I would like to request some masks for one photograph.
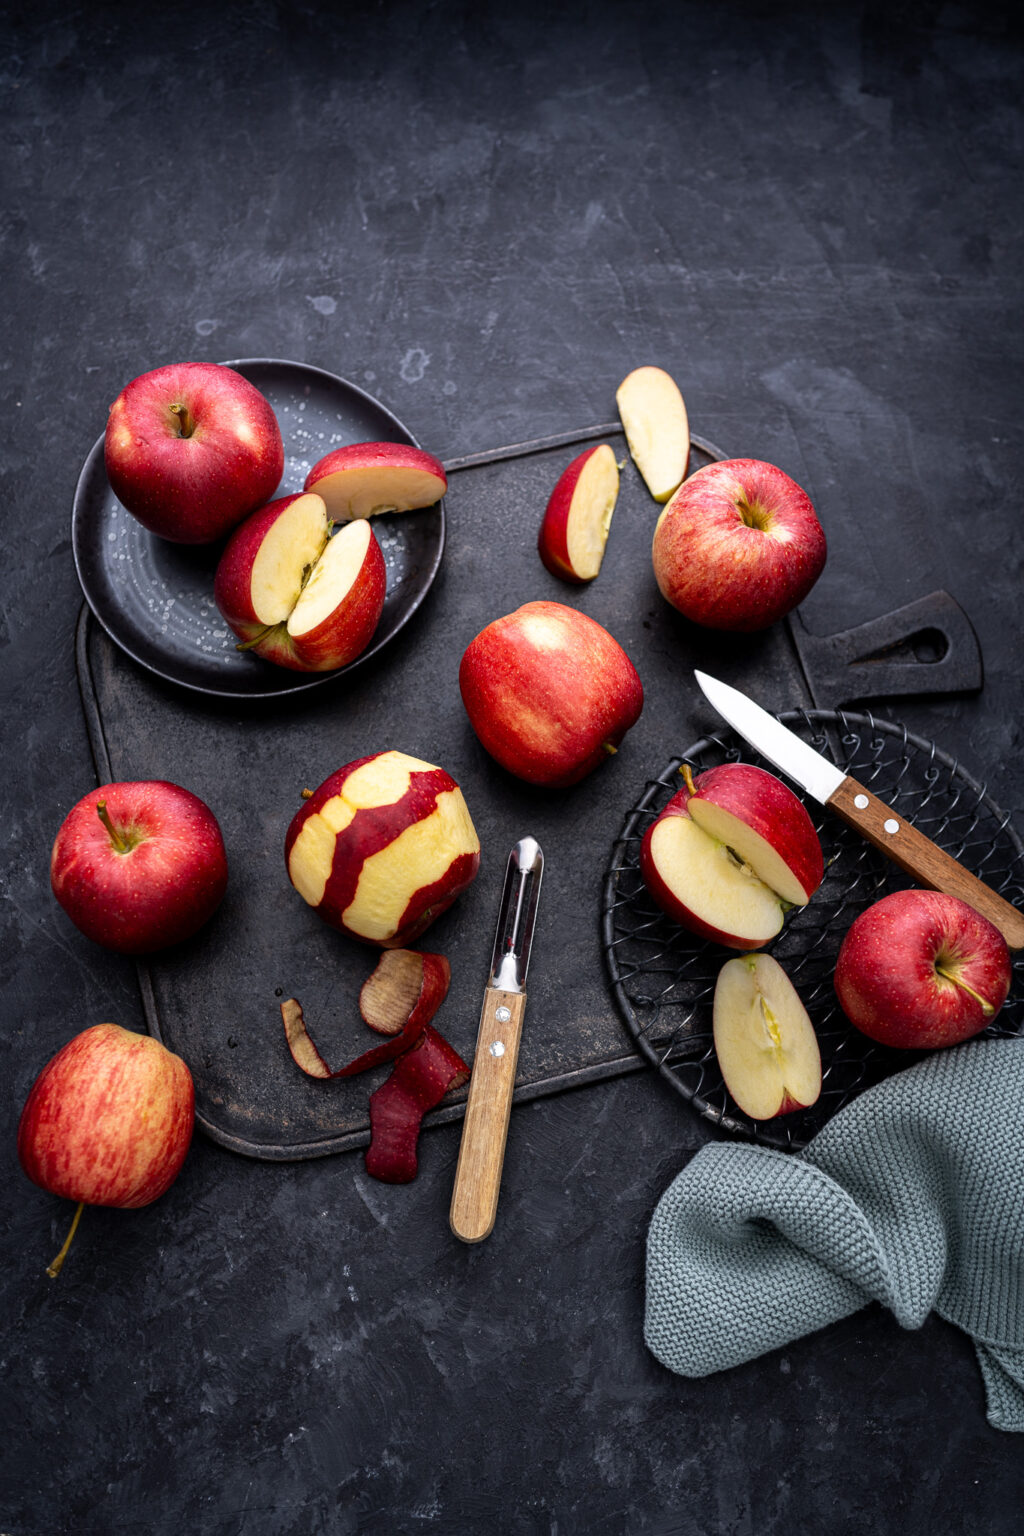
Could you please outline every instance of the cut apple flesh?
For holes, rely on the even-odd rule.
[[[329,540],[322,554],[316,562],[287,621],[287,631],[294,639],[304,636],[317,628],[341,603],[353,585],[362,567],[373,533],[368,524],[364,522],[347,525]]]
[[[649,366],[633,370],[621,384],[616,394],[616,401],[631,455],[652,495],[660,503],[666,502],[685,478],[690,448],[690,436],[686,409],[681,393],[672,378],[661,369]]]
[[[328,474],[308,487],[326,502],[328,515],[334,522],[348,522],[390,512],[401,512],[432,506],[444,494],[445,486],[436,475],[421,467],[394,465],[349,466]]]
[[[783,914],[778,895],[756,876],[749,866],[739,862],[724,843],[710,837],[696,822],[685,816],[671,815],[654,825],[649,852],[658,874],[676,899],[706,925],[724,934],[736,935],[738,944],[757,946],[773,938],[782,927]]]
[[[573,493],[566,526],[566,539],[569,564],[578,577],[590,581],[599,573],[618,495],[619,483],[618,465],[610,445],[602,444],[590,456],[585,464]]]
[[[813,1025],[788,975],[771,956],[743,955],[727,962],[719,974],[713,1002],[713,1035],[718,1062],[726,1087],[740,1109],[756,1121],[769,1119],[814,1104],[821,1091],[821,1058]]]
[[[292,612],[300,598],[306,576],[323,552],[328,541],[329,527],[325,505],[320,495],[299,495],[278,517],[263,540],[253,563],[250,578],[250,594],[253,611],[259,623],[270,626],[284,622]]]
[[[734,852],[739,859],[749,866],[760,880],[788,904],[804,906],[811,896],[802,886],[786,862],[771,844],[750,826],[728,811],[695,795],[687,803],[688,814],[702,830]]]

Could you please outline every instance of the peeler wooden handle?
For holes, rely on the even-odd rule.
[[[526,1000],[525,992],[511,992],[488,987],[484,995],[450,1212],[450,1225],[454,1234],[464,1242],[477,1243],[489,1236],[495,1221]]]

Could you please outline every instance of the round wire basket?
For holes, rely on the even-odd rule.
[[[694,744],[652,781],[626,817],[604,880],[602,907],[603,949],[615,998],[638,1049],[694,1110],[723,1130],[781,1150],[800,1150],[841,1107],[865,1088],[919,1059],[924,1054],[882,1047],[849,1024],[833,991],[834,966],[842,938],[857,915],[884,895],[914,883],[838,817],[809,805],[822,844],[826,876],[809,904],[790,913],[779,936],[766,948],[786,970],[810,1015],[821,1049],[823,1077],[820,1099],[809,1108],[768,1121],[752,1121],[730,1098],[719,1069],[712,1038],[712,1002],[717,976],[729,952],[680,928],[651,900],[639,871],[640,846],[647,828],[681,786],[681,766],[687,762],[695,773],[741,759],[777,771],[729,727]],[[779,716],[795,733],[866,786],[1012,904],[1024,907],[1024,843],[982,786],[951,757],[902,726],[864,714],[803,709]],[[1009,999],[984,1035],[1010,1037],[1024,1031],[1024,956],[1017,955]]]

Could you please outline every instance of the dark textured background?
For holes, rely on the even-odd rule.
[[[141,370],[187,357],[283,356],[331,369],[373,392],[445,459],[614,418],[614,387],[638,362],[660,362],[681,382],[694,429],[731,452],[777,461],[811,492],[830,536],[830,564],[803,611],[810,627],[831,632],[943,586],[971,613],[988,663],[983,695],[904,702],[890,710],[961,757],[1019,819],[1024,813],[1021,755],[1021,37],[997,5],[775,5],[373,5],[351,10],[257,3],[235,7],[49,6],[6,26],[2,57],[3,603],[4,1014],[0,1530],[13,1536],[132,1531],[248,1536],[363,1532],[658,1533],[1018,1531],[1024,1483],[1020,1444],[986,1427],[980,1379],[966,1338],[936,1320],[910,1335],[875,1307],[781,1353],[702,1383],[680,1381],[654,1363],[641,1342],[643,1235],[656,1198],[708,1132],[646,1072],[521,1108],[514,1115],[498,1228],[483,1247],[463,1249],[446,1230],[458,1130],[431,1131],[416,1184],[393,1190],[365,1178],[359,1154],[285,1167],[247,1162],[200,1139],[170,1194],[143,1212],[88,1211],[61,1280],[44,1277],[72,1210],[26,1183],[13,1154],[17,1114],[38,1068],[74,1032],[102,1019],[142,1025],[134,968],[80,939],[50,898],[46,860],[60,818],[94,780],[76,689],[72,641],[79,600],[68,535],[76,474],[121,386]],[[676,725],[653,717],[614,764],[625,806]],[[707,719],[683,681],[694,643],[679,625],[679,732]],[[477,762],[472,771],[495,819],[509,788]],[[466,508],[451,545],[485,580]],[[439,686],[437,713],[467,751],[460,703]],[[783,655],[778,635],[749,645],[758,676]],[[523,561],[531,561],[536,510],[524,512]],[[462,640],[432,637],[451,668]],[[771,703],[794,704],[783,667]]]

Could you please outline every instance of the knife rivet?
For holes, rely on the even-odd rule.
[[[899,831],[899,822],[894,818],[887,818],[883,824],[885,831],[890,834],[894,834]]]
[[[854,798],[854,803],[855,807],[862,810],[868,807],[869,803],[869,797],[864,794],[857,794]]]
[[[504,1055],[505,1051],[505,1046],[503,1042],[499,1041],[495,1041],[489,1046],[490,1054],[495,1057],[500,1057]]]
[[[507,1023],[511,1018],[511,1011],[505,1006],[501,1006],[496,1009],[495,1017],[499,1023]]]

